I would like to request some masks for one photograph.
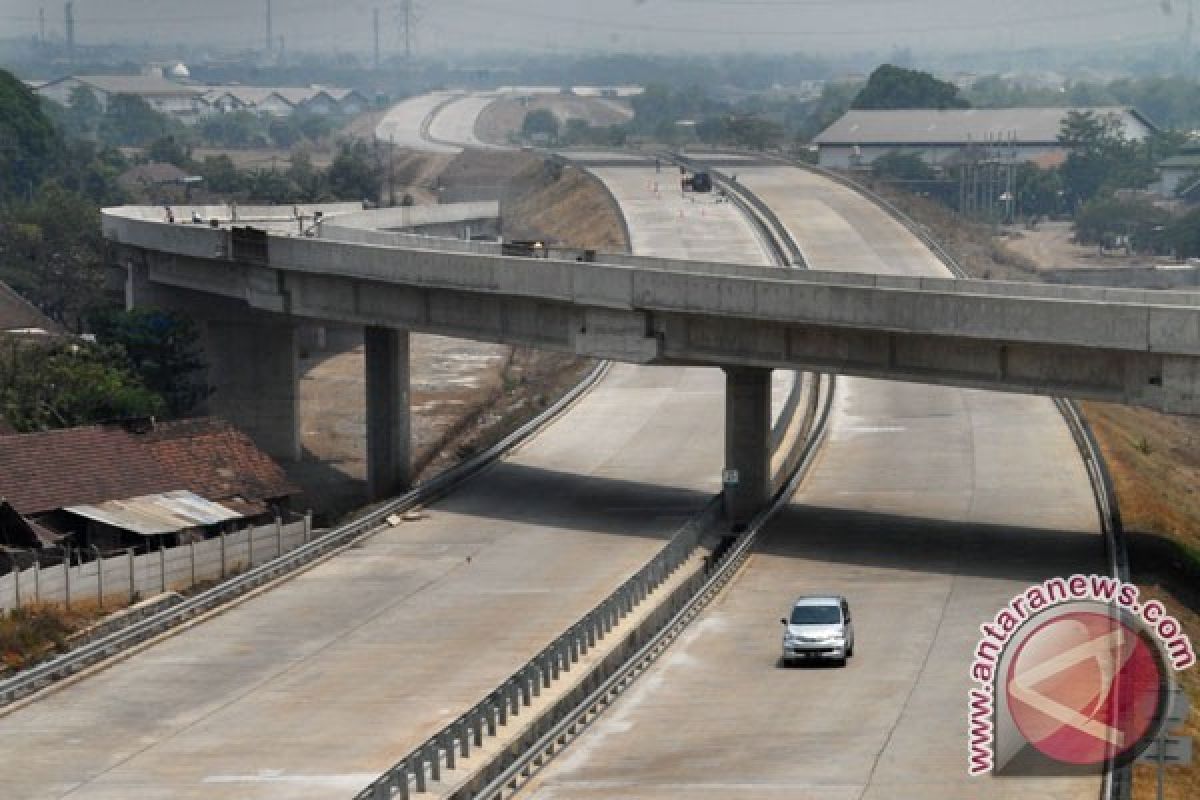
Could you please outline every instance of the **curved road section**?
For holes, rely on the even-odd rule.
[[[324,798],[350,796],[408,751],[461,713],[625,580],[718,491],[723,457],[724,381],[720,370],[615,366],[600,385],[527,445],[428,510],[426,518],[384,530],[325,562],[220,614],[0,717],[0,750],[5,756],[4,798],[106,798]],[[721,244],[730,262],[767,263],[749,226],[731,205],[709,206],[701,213],[677,196],[663,196],[629,210],[629,223],[646,255],[677,255],[706,237]],[[631,193],[643,193],[645,174],[629,182]]]
[[[429,122],[427,128],[427,139],[437,145],[461,148],[492,149],[509,149],[489,144],[479,139],[476,134],[476,127],[479,117],[487,107],[497,101],[498,97],[493,94],[480,94],[474,93],[452,101],[438,110]]]
[[[763,534],[760,546],[731,586],[638,683],[536,779],[524,795],[546,800],[609,798],[713,798],[845,800],[1036,798],[1096,800],[1098,778],[1013,779],[967,778],[966,706],[969,662],[982,624],[1024,586],[1053,575],[1103,570],[1103,547],[1094,500],[1083,464],[1062,419],[1049,399],[844,378],[839,383],[830,435],[800,491]],[[739,181],[758,194],[791,230],[814,268],[944,276],[944,267],[907,230],[853,191],[797,168],[739,168]],[[855,612],[856,651],[847,668],[783,668],[780,661],[781,618],[796,595],[817,592],[843,593]]]
[[[377,140],[393,144],[398,147],[436,153],[459,154],[462,148],[447,144],[436,143],[428,137],[428,129],[440,109],[462,97],[461,92],[434,92],[409,98],[392,107],[376,127],[375,136]]]

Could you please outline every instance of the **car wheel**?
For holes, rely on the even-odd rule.
[[[843,656],[835,661],[836,666],[843,668],[847,666],[847,656]]]
[[[854,646],[852,643],[846,651],[846,658],[853,657],[854,653]]]

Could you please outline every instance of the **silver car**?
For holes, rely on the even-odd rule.
[[[854,631],[851,614],[846,598],[839,595],[813,595],[799,597],[794,603],[789,616],[781,619],[781,623],[786,626],[782,644],[782,657],[785,667],[802,658],[826,658],[835,660],[844,666],[847,658],[853,656],[854,646]]]

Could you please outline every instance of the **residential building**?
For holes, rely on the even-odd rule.
[[[256,447],[247,436],[216,417],[162,423],[149,420],[0,436],[0,498],[29,525],[33,534],[23,533],[9,514],[6,529],[30,544],[29,535],[44,543],[65,538],[70,547],[96,547],[103,551],[130,549],[143,551],[205,538],[229,527],[241,527],[269,520],[286,509],[290,497],[298,493],[277,463]]]
[[[64,105],[69,104],[72,92],[78,88],[86,89],[94,95],[102,108],[106,108],[112,97],[119,95],[130,95],[139,97],[160,113],[170,114],[190,123],[199,117],[204,108],[201,98],[207,92],[204,87],[179,83],[165,78],[160,75],[76,75],[49,82],[37,89],[37,93]]]
[[[366,110],[369,106],[369,101],[361,92],[351,89],[315,86],[306,88],[284,87],[257,87],[235,85],[209,88],[203,97],[211,113],[227,113],[241,110],[274,116],[287,116],[298,110],[316,114],[327,115],[337,114],[354,115]]]
[[[1184,149],[1178,154],[1159,163],[1158,167],[1160,176],[1158,187],[1159,193],[1167,197],[1178,197],[1200,199],[1200,146],[1191,146]]]
[[[934,166],[946,165],[979,155],[1016,162],[1042,162],[1066,156],[1068,149],[1057,140],[1069,111],[1088,112],[1115,119],[1125,137],[1141,141],[1158,130],[1150,120],[1133,108],[1097,107],[1092,108],[1025,108],[946,110],[851,110],[814,139],[818,152],[818,162],[822,167],[845,169],[868,167],[877,157],[894,152],[915,154]]]

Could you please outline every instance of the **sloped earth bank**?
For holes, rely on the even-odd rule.
[[[579,381],[593,364],[570,355],[418,334],[411,337],[411,398],[415,473],[423,480],[484,448],[547,407]],[[622,252],[627,248],[619,211],[602,184],[578,169],[557,167],[527,153],[465,153],[448,163],[444,156],[431,156],[429,164],[410,154],[405,162],[407,172],[441,184],[444,191],[465,192],[482,185],[501,198],[506,237],[537,238],[581,247]],[[362,505],[365,494],[365,394],[362,345],[353,341],[341,351],[302,354],[300,390],[303,461],[288,466],[289,476],[305,490],[296,506],[314,509],[325,524]]]
[[[1165,415],[1145,409],[1085,401],[1081,406],[1098,440],[1113,477],[1126,532],[1133,577],[1145,595],[1163,599],[1184,626],[1194,645],[1200,645],[1200,418]],[[889,198],[930,231],[974,277],[1001,280],[1038,281],[1037,269],[1062,266],[1055,263],[1038,263],[1038,249],[1026,247],[1011,248],[1008,240],[992,236],[989,227],[963,222],[957,215],[932,201],[899,192],[883,190]],[[1200,763],[1188,767],[1167,769],[1164,797],[1170,800],[1191,800],[1200,796]],[[1152,800],[1156,797],[1155,770],[1151,767],[1136,767],[1134,800]],[[1193,708],[1200,708],[1200,669],[1193,668],[1180,676],[1191,698]],[[1200,737],[1200,713],[1193,713],[1184,733]],[[1058,251],[1046,250],[1046,260],[1058,259]]]
[[[480,116],[476,124],[476,135],[480,140],[495,144],[509,144],[513,135],[521,130],[526,114],[532,111],[543,109],[551,111],[565,128],[567,119],[582,119],[595,128],[622,124],[632,119],[632,111],[625,101],[606,98],[580,97],[569,95],[538,95],[530,98],[503,98],[488,106]]]

